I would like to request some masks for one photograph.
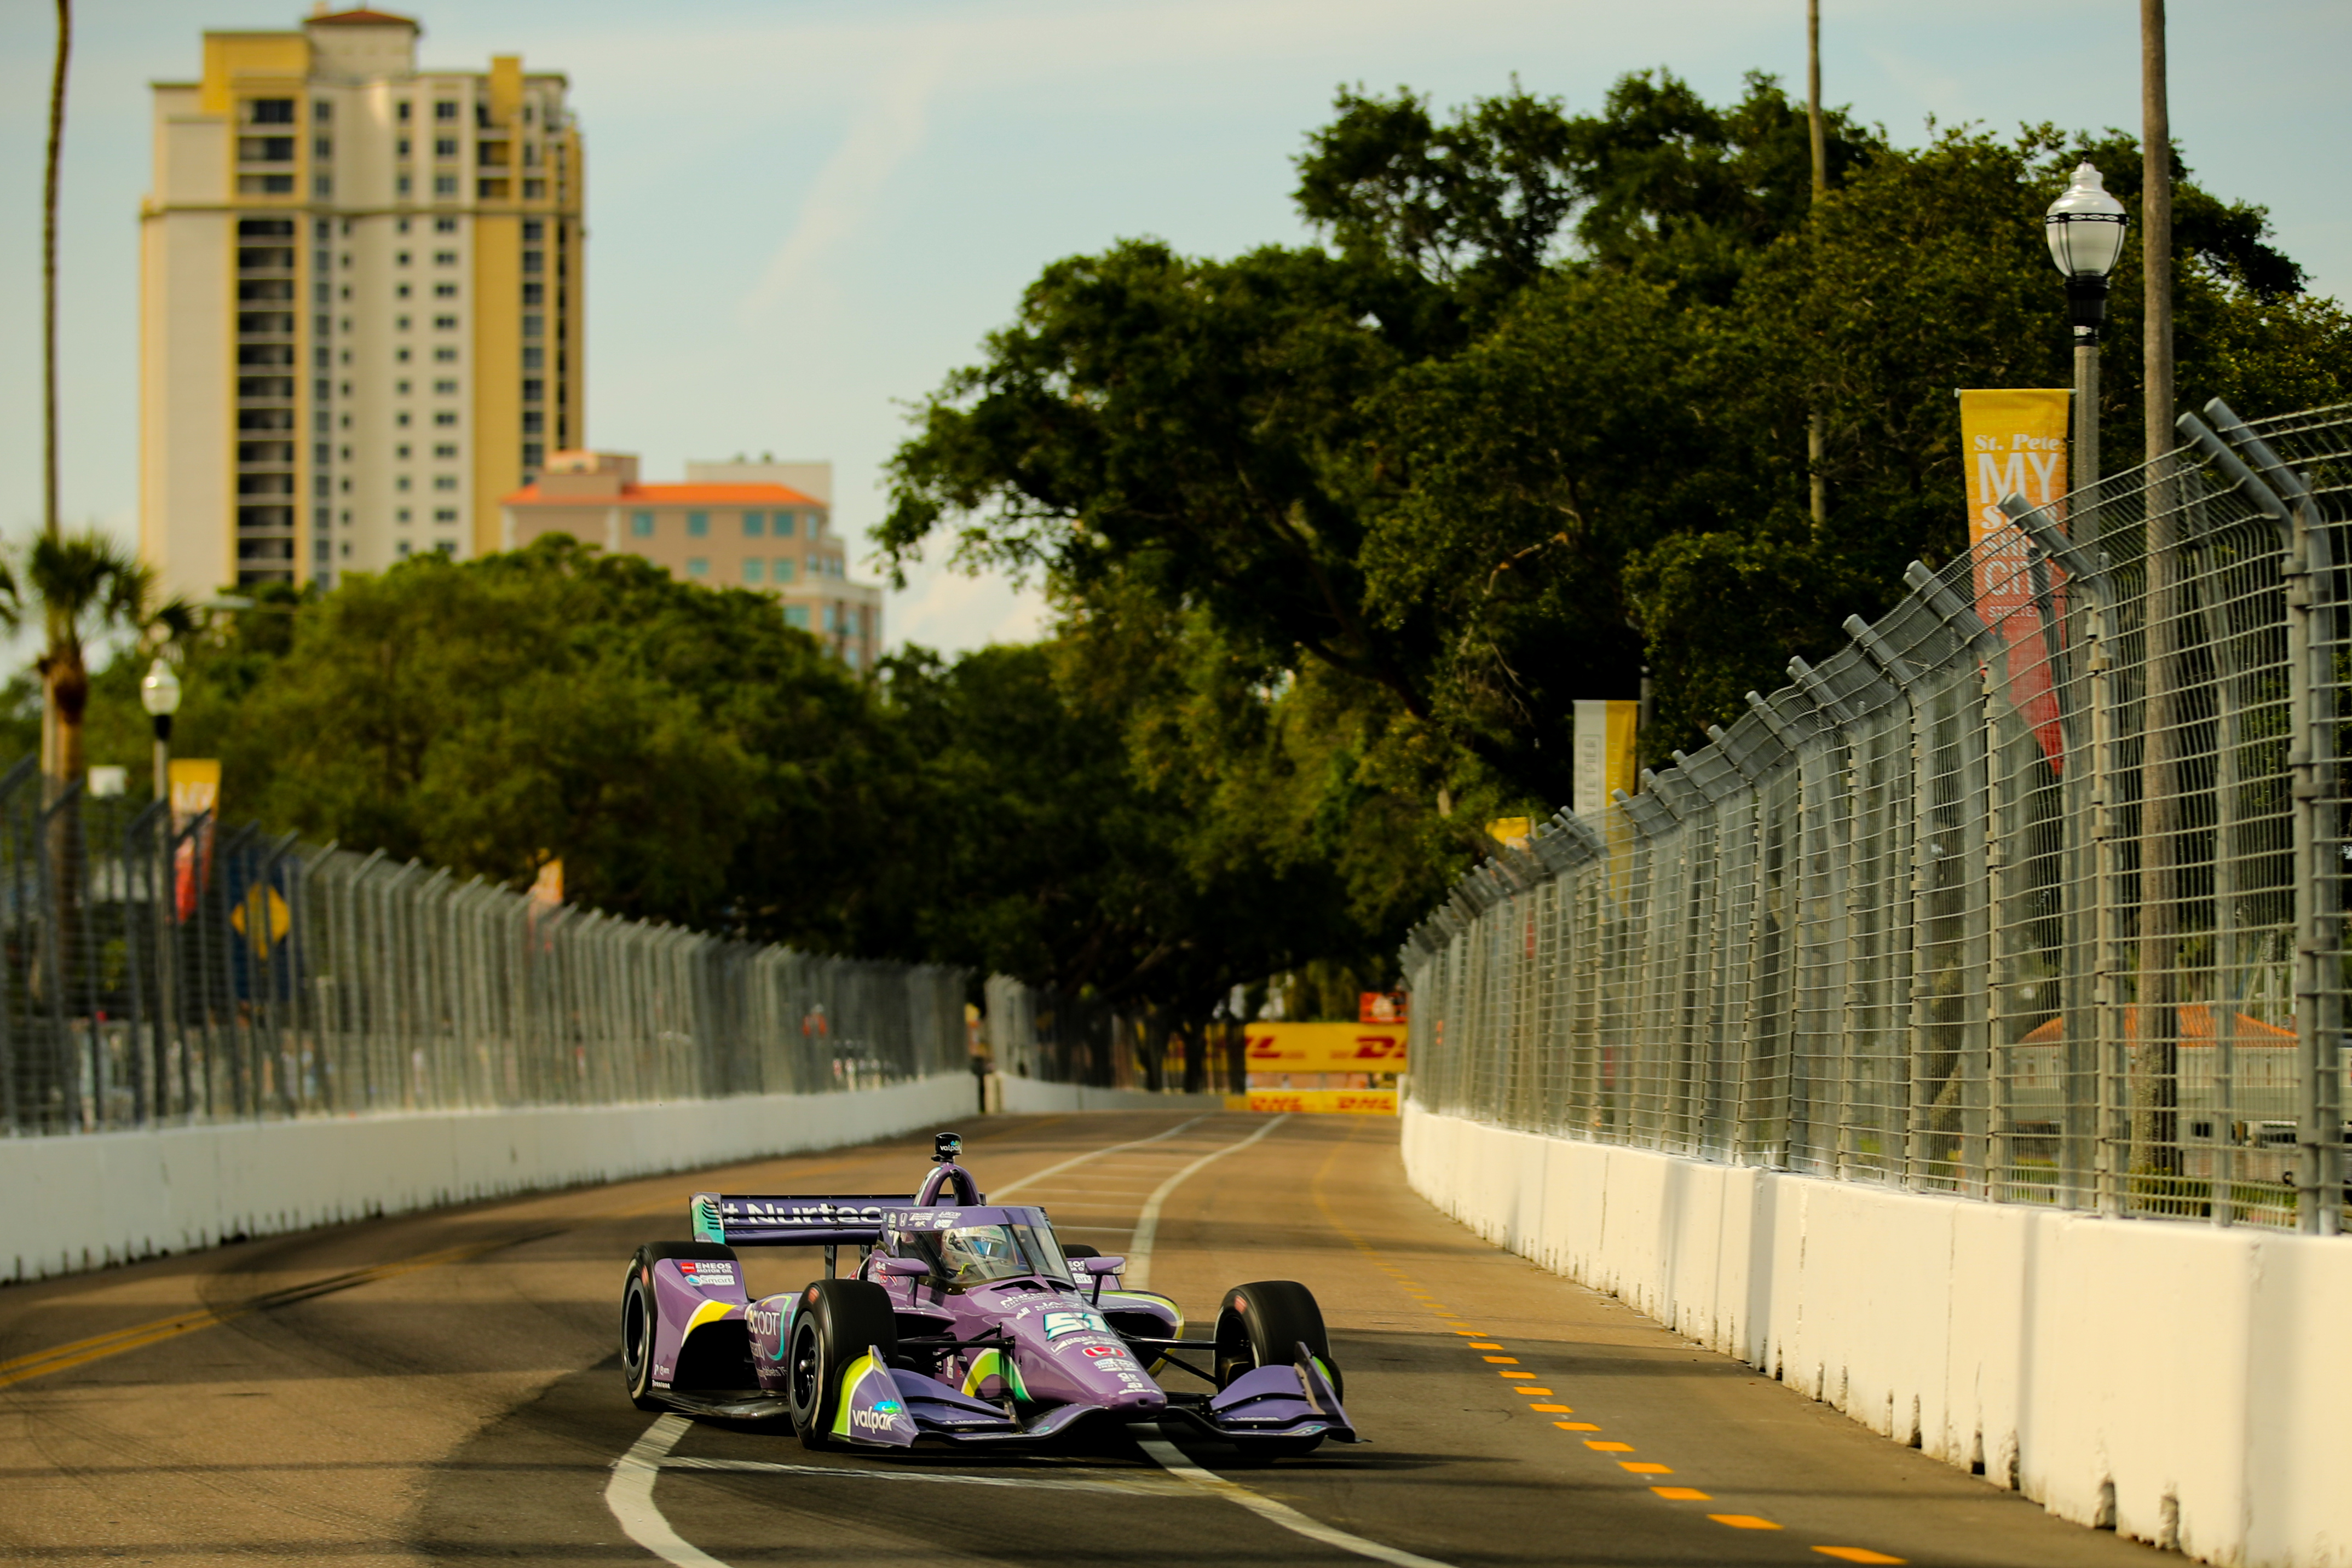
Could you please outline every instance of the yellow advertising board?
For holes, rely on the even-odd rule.
[[[1636,744],[1639,702],[1633,700],[1575,700],[1572,747],[1572,810],[1597,823],[1617,790],[1632,795],[1637,788]]]
[[[2063,771],[2063,738],[2042,621],[2043,607],[2029,570],[2026,538],[2000,506],[2004,498],[2017,493],[2036,508],[2052,508],[2068,490],[2068,426],[2072,393],[2066,389],[1963,389],[1959,393],[1976,613],[2006,644],[2005,692],[2054,770]],[[2063,613],[2063,574],[2053,563],[2048,567],[2049,609]]]
[[[1316,1114],[1372,1114],[1393,1115],[1399,1113],[1396,1089],[1253,1089],[1244,1095],[1226,1095],[1226,1109],[1254,1111]]]
[[[1402,1072],[1406,1070],[1407,1030],[1402,1024],[1383,1026],[1355,1023],[1257,1023],[1245,1026],[1246,1069],[1253,1073]]]

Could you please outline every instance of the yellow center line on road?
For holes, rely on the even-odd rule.
[[[328,1277],[260,1295],[244,1301],[215,1308],[201,1308],[0,1362],[0,1387],[5,1387],[234,1321],[244,1316],[409,1273],[462,1261],[556,1232],[475,1244]]]

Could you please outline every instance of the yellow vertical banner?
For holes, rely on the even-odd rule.
[[[1606,809],[1616,789],[1633,794],[1636,783],[1635,749],[1639,703],[1633,700],[1577,700],[1574,705],[1573,811],[1596,822]]]
[[[2072,394],[2069,389],[1963,389],[1959,394],[1976,612],[2007,646],[2005,690],[2054,770],[2063,770],[2063,740],[2044,637],[2043,605],[2038,601],[2028,567],[2027,540],[2000,506],[2004,498],[2016,493],[2037,508],[2052,508],[2068,491],[2068,429]],[[2063,576],[2054,563],[2049,563],[2050,611],[2061,614]]]

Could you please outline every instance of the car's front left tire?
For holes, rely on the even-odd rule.
[[[786,1354],[788,1375],[787,1399],[793,1423],[804,1447],[814,1450],[827,1447],[833,1442],[849,1368],[870,1349],[878,1350],[886,1359],[897,1352],[896,1320],[888,1293],[877,1284],[839,1278],[824,1278],[803,1289],[793,1319],[792,1334]]]

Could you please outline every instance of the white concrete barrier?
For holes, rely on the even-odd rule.
[[[1107,1089],[1045,1082],[1011,1074],[993,1075],[992,1084],[1002,1088],[1001,1109],[1003,1112],[1023,1114],[1120,1110],[1213,1110],[1223,1108],[1223,1094],[1157,1093],[1144,1090]],[[997,1097],[992,1092],[992,1106]]]
[[[156,1131],[0,1140],[0,1261],[13,1279],[38,1278],[210,1246],[228,1237],[264,1235],[534,1189],[601,1182],[856,1143],[970,1121],[975,1104],[971,1077],[957,1073],[877,1089],[617,1106],[533,1109],[222,1124]]]
[[[1491,1241],[1624,1301],[1700,1343],[1763,1369],[1881,1433],[2022,1491],[2055,1513],[2221,1563],[2272,1568],[2334,1568],[2352,1562],[2352,1240],[2186,1224],[2105,1220],[2053,1211],[1938,1198],[1513,1131],[1406,1108],[1402,1132],[1407,1175],[1418,1193]]]

